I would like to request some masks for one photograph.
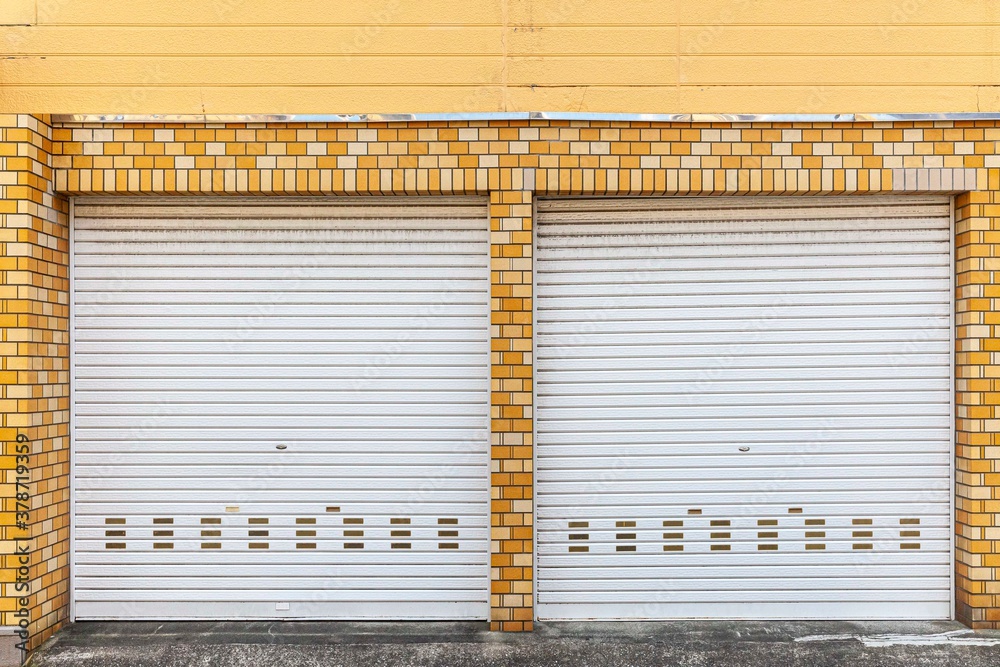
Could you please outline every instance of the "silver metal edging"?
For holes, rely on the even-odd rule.
[[[737,123],[760,122],[862,122],[951,121],[1000,120],[1000,112],[898,113],[792,114],[714,114],[704,113],[670,114],[564,112],[526,112],[344,114],[53,114],[53,123],[304,123],[321,122],[344,123],[389,122],[538,120],[602,121],[633,122],[720,122]]]

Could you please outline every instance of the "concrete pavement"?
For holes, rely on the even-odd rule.
[[[450,666],[587,667],[702,666],[761,667],[768,665],[821,667],[840,665],[855,667],[926,666],[1000,667],[1000,632],[973,632],[954,622],[765,622],[679,621],[658,623],[540,623],[533,634],[490,634],[481,623],[230,622],[95,622],[73,624],[48,642],[30,663],[35,667],[311,667],[318,666],[439,667]]]

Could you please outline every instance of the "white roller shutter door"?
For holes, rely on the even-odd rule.
[[[73,227],[74,565],[75,618],[83,619],[317,618],[484,619],[488,618],[488,408],[489,340],[488,213],[485,200],[463,198],[178,200],[78,200]]]
[[[536,271],[538,606],[539,619],[714,618],[949,618],[950,602],[951,321],[950,203],[945,197],[849,198],[564,199],[539,201]]]

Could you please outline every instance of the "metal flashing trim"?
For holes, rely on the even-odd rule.
[[[794,114],[724,114],[696,113],[673,114],[560,112],[526,112],[345,114],[52,114],[52,120],[56,123],[126,122],[131,123],[315,123],[323,122],[344,123],[446,121],[554,120],[629,122],[716,122],[727,123],[778,122],[860,122],[1000,120],[1000,112],[894,113]]]

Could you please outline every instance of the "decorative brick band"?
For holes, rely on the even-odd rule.
[[[990,190],[989,171],[1000,171],[996,147],[1000,137],[1000,124],[990,121],[955,121],[896,123],[738,124],[669,124],[553,121],[503,121],[497,122],[381,123],[367,128],[344,124],[228,125],[116,125],[55,128],[56,191],[74,194],[118,193],[429,194],[528,189],[540,194],[770,194]]]

